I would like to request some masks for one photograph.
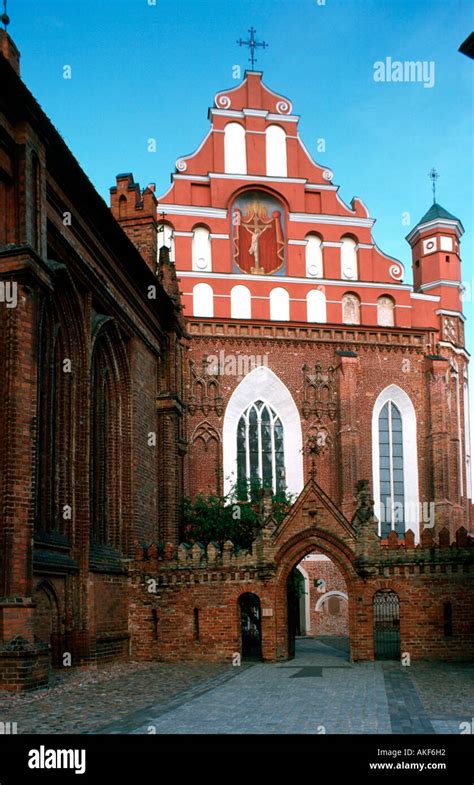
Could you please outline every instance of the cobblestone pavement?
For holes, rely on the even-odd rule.
[[[460,724],[468,722],[474,734],[474,665],[470,663],[436,663],[420,662],[411,667],[411,675],[418,693],[433,726],[437,733],[460,733]]]
[[[134,662],[109,665],[95,670],[63,671],[53,673],[53,687],[29,693],[10,695],[0,692],[0,722],[17,722],[18,734],[39,733],[90,733],[111,722],[119,720],[151,705],[156,709],[176,694],[195,689],[202,683],[207,683],[220,674],[231,671],[231,666],[219,664],[195,663],[143,663]]]
[[[54,688],[27,695],[0,696],[0,721],[18,722],[18,733],[124,733],[193,734],[208,733],[303,734],[332,733],[423,734],[460,733],[460,723],[470,723],[474,713],[474,664],[417,662],[406,668],[395,662],[351,663],[347,660],[347,645],[343,639],[298,639],[295,660],[279,663],[249,663],[240,667],[198,663],[126,663],[97,670],[57,674]]]

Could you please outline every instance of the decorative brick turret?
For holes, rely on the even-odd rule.
[[[141,254],[152,271],[156,273],[157,259],[157,231],[156,208],[157,202],[154,192],[155,188],[154,184],[149,184],[141,193],[139,184],[134,182],[133,173],[116,175],[116,185],[110,188],[112,213]]]

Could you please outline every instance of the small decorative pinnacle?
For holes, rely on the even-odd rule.
[[[4,27],[4,30],[7,31],[7,28],[10,23],[10,19],[7,13],[7,0],[3,0],[3,5],[4,9],[3,12],[0,17],[0,20]]]
[[[244,41],[240,38],[236,43],[240,46],[249,46],[250,50],[250,55],[249,59],[251,63],[251,68],[250,70],[254,71],[254,65],[257,60],[255,56],[255,50],[257,47],[266,48],[269,46],[266,42],[256,42],[255,35],[256,30],[252,26],[249,30],[250,37],[248,41]]]
[[[316,479],[316,458],[327,451],[330,441],[329,434],[325,428],[319,428],[318,432],[309,435],[307,441],[307,451],[311,458],[310,478],[315,481]]]
[[[436,183],[439,178],[439,175],[436,169],[433,167],[429,173],[428,175],[431,180],[432,184],[433,198],[433,204],[437,203],[436,202]]]

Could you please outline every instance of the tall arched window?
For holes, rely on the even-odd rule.
[[[381,326],[394,326],[395,322],[395,304],[393,299],[389,296],[382,296],[378,298],[377,305],[377,323]]]
[[[193,229],[192,248],[192,269],[198,271],[212,271],[212,266],[211,244],[210,231],[205,227],[199,226]]]
[[[167,224],[162,223],[158,225],[158,257],[159,255],[159,251],[162,246],[167,246],[170,250],[170,261],[175,262],[175,252],[174,235],[173,228]]]
[[[379,533],[385,539],[393,528],[401,537],[408,528],[415,533],[415,540],[419,539],[420,514],[419,503],[417,447],[417,426],[415,409],[408,395],[396,385],[391,385],[380,393],[375,403],[372,418],[372,449],[375,514],[379,522]]]
[[[37,443],[38,447],[36,455],[36,516],[35,525],[36,529],[53,530],[58,528],[58,515],[59,503],[57,498],[58,476],[58,449],[61,445],[59,435],[62,423],[58,415],[60,407],[60,392],[57,387],[63,382],[65,375],[62,371],[61,364],[62,357],[67,356],[64,350],[64,343],[56,310],[51,300],[47,300],[41,307],[38,338],[38,374]]]
[[[270,292],[270,319],[277,321],[289,321],[290,317],[290,312],[289,295],[287,291],[281,287],[277,287]]]
[[[341,278],[348,280],[356,280],[358,277],[357,251],[356,249],[357,243],[355,239],[349,236],[345,236],[341,238]]]
[[[381,537],[385,539],[393,528],[399,536],[403,536],[405,531],[405,502],[404,479],[403,444],[403,429],[401,413],[398,408],[392,401],[388,401],[381,410],[379,417],[379,445],[380,465],[379,469],[380,479],[380,504],[384,513],[381,525]]]
[[[251,319],[251,295],[250,291],[246,286],[240,285],[235,285],[231,291],[231,318],[242,319]]]
[[[213,289],[208,283],[199,283],[194,286],[193,291],[193,315],[199,317],[213,317],[214,313],[213,300]]]
[[[470,414],[469,387],[468,373],[467,368],[464,369],[463,388],[464,427],[465,460],[466,480],[466,495],[468,499],[472,499],[472,482],[471,465]]]
[[[224,167],[226,173],[235,174],[247,174],[246,141],[246,136],[244,127],[238,123],[232,122],[226,125],[224,131]]]
[[[294,400],[288,389],[268,367],[261,365],[246,374],[234,390],[228,401],[224,414],[222,443],[223,449],[223,482],[225,495],[231,491],[237,480],[237,429],[243,413],[256,401],[265,401],[272,410],[277,413],[284,430],[285,479],[289,493],[299,495],[304,485],[303,458],[303,443],[301,427],[301,417]]]
[[[274,493],[285,490],[284,436],[282,423],[275,411],[265,401],[258,400],[249,405],[240,418],[237,429],[237,478],[240,495],[244,498],[248,483],[254,481],[263,487],[273,488]]]
[[[356,325],[360,324],[360,299],[356,294],[348,293],[342,297],[342,306],[343,324],[352,324]]]
[[[326,298],[323,291],[316,289],[308,292],[307,297],[307,321],[310,322],[324,323],[327,321],[326,308]]]
[[[274,125],[269,125],[266,130],[266,176],[287,177],[287,160],[286,133],[280,126]]]
[[[313,233],[311,233],[306,236],[306,246],[305,250],[306,266],[306,275],[309,277],[323,278],[323,261],[322,240],[320,236]]]
[[[98,545],[109,545],[121,552],[126,544],[130,519],[129,515],[130,481],[128,470],[130,464],[131,426],[130,418],[129,377],[126,348],[117,327],[107,316],[96,314],[93,320],[93,338],[91,363],[90,420],[90,515],[91,537]]]
[[[111,446],[110,442],[111,424],[111,413],[110,404],[112,396],[111,391],[112,382],[111,372],[102,343],[99,341],[95,349],[91,378],[91,503],[91,531],[93,539],[98,543],[107,544],[109,539],[109,529],[111,521],[111,516],[109,507],[110,473],[110,462]]]

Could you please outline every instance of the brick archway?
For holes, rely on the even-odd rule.
[[[280,551],[278,561],[275,578],[275,613],[276,659],[289,659],[288,615],[287,596],[286,590],[288,578],[293,568],[297,566],[303,558],[311,553],[316,552],[329,558],[342,574],[347,588],[350,651],[352,659],[353,642],[357,636],[356,619],[356,611],[357,593],[356,588],[358,577],[353,566],[353,555],[343,542],[325,532],[317,533],[311,530],[303,530],[300,535],[294,538]]]
[[[342,574],[347,588],[349,624],[349,637],[352,657],[352,644],[356,637],[356,588],[359,578],[354,567],[355,557],[355,532],[351,525],[332,501],[314,481],[310,479],[288,514],[276,531],[274,539],[275,581],[275,654],[277,659],[287,659],[289,655],[288,614],[286,588],[289,575],[305,556],[313,552],[327,556]]]

